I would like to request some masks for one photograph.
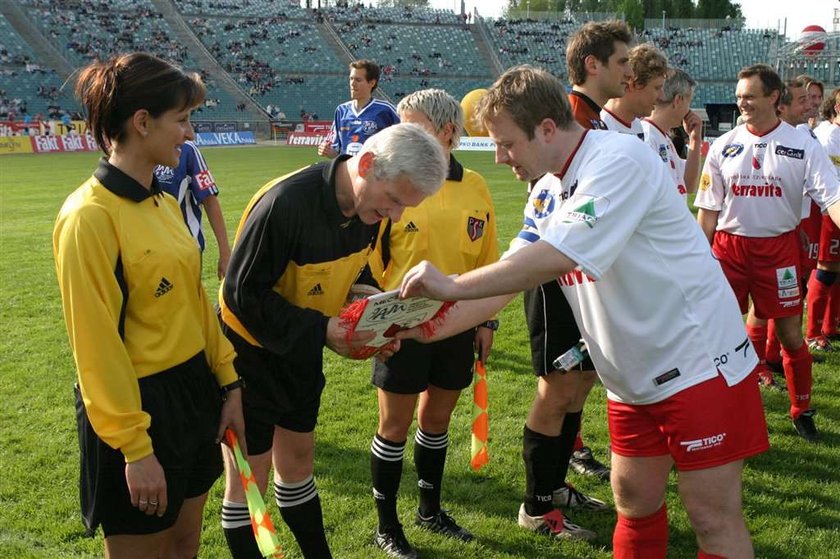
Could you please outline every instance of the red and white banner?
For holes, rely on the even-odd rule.
[[[23,121],[0,121],[0,136],[7,137],[22,135],[28,135],[33,131],[38,134],[43,133],[43,126],[45,123],[41,121],[32,121],[28,123],[24,123]]]
[[[310,134],[324,134],[328,133],[332,125],[332,121],[310,121],[302,123],[302,131],[300,125],[296,126],[295,132],[302,132]]]
[[[328,138],[328,131],[321,133],[290,132],[287,139],[287,145],[294,146],[299,146],[316,147]]]
[[[34,136],[30,138],[32,143],[32,151],[36,153],[67,152],[85,152],[98,151],[98,147],[95,141],[91,135],[86,134],[84,135],[42,136]]]

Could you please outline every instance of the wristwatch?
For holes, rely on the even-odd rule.
[[[487,328],[493,331],[494,331],[498,330],[499,326],[499,320],[489,320],[479,325],[479,327],[482,327]]]
[[[242,388],[245,386],[244,380],[240,376],[238,379],[220,388],[220,393],[222,401],[226,401],[229,393],[234,390]]]

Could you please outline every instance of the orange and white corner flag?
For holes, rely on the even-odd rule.
[[[477,360],[474,369],[473,398],[473,416],[471,442],[471,458],[470,465],[474,471],[478,471],[489,462],[489,458],[487,445],[489,432],[488,399],[487,380],[485,367],[483,361]]]

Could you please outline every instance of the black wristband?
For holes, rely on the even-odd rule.
[[[244,380],[240,376],[238,379],[220,388],[220,393],[222,401],[226,401],[229,393],[234,390],[239,389],[245,386]]]
[[[482,327],[487,328],[493,331],[494,331],[498,330],[499,326],[499,321],[497,320],[489,320],[479,325],[479,327]]]

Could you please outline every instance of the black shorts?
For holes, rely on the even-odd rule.
[[[246,428],[246,438],[249,454],[256,455],[269,451],[272,447],[275,425],[295,432],[306,433],[314,431],[319,413],[321,394],[325,385],[322,354],[305,356],[279,355],[251,344],[222,322],[222,331],[233,345],[237,353],[233,366],[246,383],[243,392],[243,411]]]
[[[80,493],[82,518],[90,536],[101,523],[105,537],[116,535],[137,535],[157,533],[174,525],[184,500],[202,495],[208,491],[223,471],[220,445],[215,442],[221,410],[221,400],[217,383],[202,352],[176,367],[138,380],[143,410],[151,416],[151,424],[147,432],[152,440],[155,456],[165,472],[168,506],[164,516],[147,515],[132,505],[125,477],[125,457],[120,451],[112,448],[97,436],[89,421],[79,388],[75,388],[77,424],[81,458]]]
[[[372,378],[372,384],[386,391],[401,394],[418,394],[426,390],[429,384],[448,390],[462,390],[471,384],[473,374],[472,370],[475,357],[473,347],[476,329],[470,329],[455,336],[430,344],[424,344],[410,340],[402,341],[400,350],[384,363],[374,359]]]
[[[555,359],[577,344],[581,338],[580,332],[569,304],[557,281],[552,281],[524,292],[524,304],[526,320],[530,336],[532,363],[534,373],[542,377],[556,369],[552,364]],[[581,366],[581,370],[595,370],[591,360],[588,355]]]

